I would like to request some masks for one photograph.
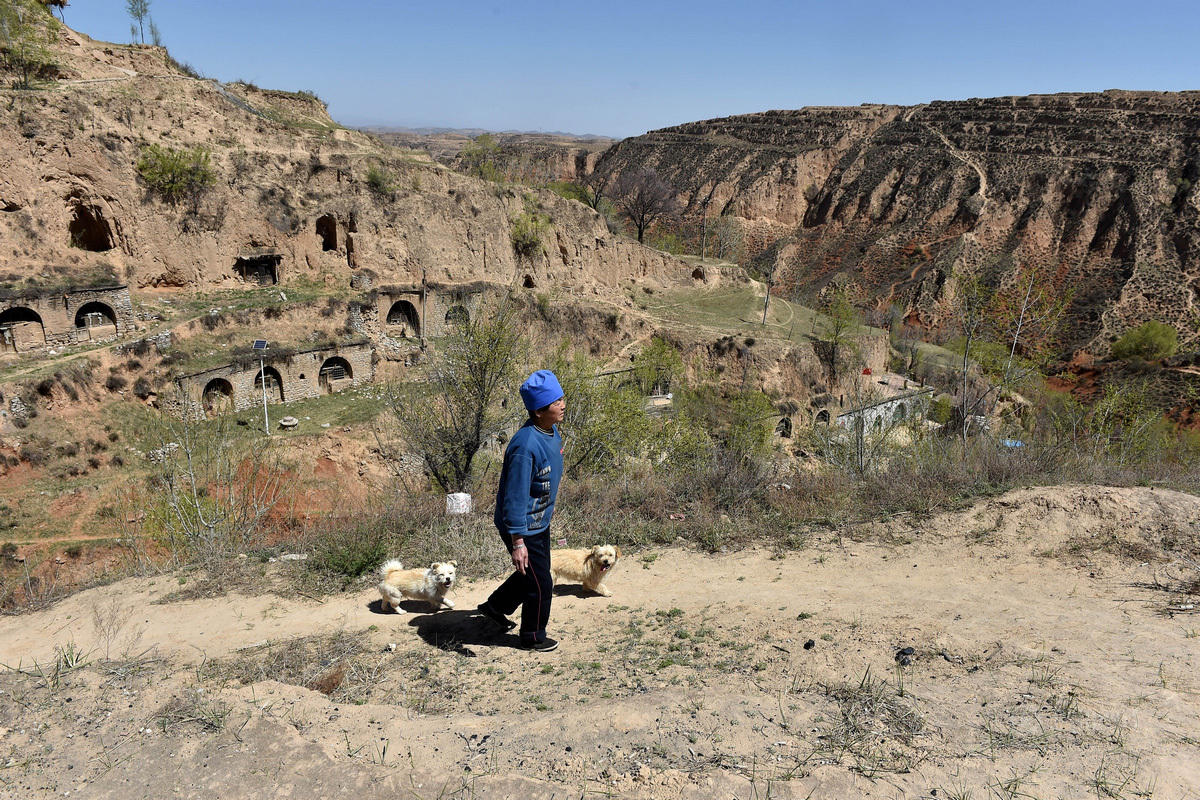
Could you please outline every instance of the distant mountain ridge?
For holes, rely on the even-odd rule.
[[[857,288],[867,305],[895,304],[913,321],[935,326],[946,323],[946,298],[953,296],[958,275],[981,275],[994,284],[1016,280],[1017,271],[1035,269],[1056,291],[1073,292],[1063,348],[1104,355],[1114,337],[1150,318],[1174,324],[1184,346],[1196,347],[1200,332],[1200,92],[1097,92],[932,102],[915,106],[871,105],[774,111],[687,123],[619,141],[598,161],[597,169],[611,174],[651,166],[673,185],[689,214],[730,215],[740,220],[762,265],[774,268],[789,287],[807,295],[835,281]]]

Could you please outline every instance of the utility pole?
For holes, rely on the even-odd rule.
[[[266,385],[267,377],[265,373],[265,352],[267,348],[267,340],[255,340],[251,348],[260,353],[260,379],[262,387],[262,392],[264,419],[264,431],[266,435],[270,435],[269,419],[267,407],[267,392]]]

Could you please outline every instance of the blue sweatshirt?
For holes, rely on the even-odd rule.
[[[495,524],[501,532],[514,536],[525,536],[541,533],[549,529],[563,468],[562,439],[557,427],[550,433],[543,432],[530,420],[513,435],[506,448],[495,507]]]

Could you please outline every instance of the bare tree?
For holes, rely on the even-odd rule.
[[[513,393],[525,362],[526,342],[513,303],[505,299],[492,308],[478,310],[471,319],[458,321],[454,331],[439,344],[427,367],[424,383],[391,387],[386,397],[398,427],[395,433],[405,450],[419,458],[430,478],[445,492],[471,491],[478,452],[517,419],[517,404],[502,402]],[[385,444],[381,435],[381,449],[394,463],[403,459],[403,454]]]
[[[636,228],[638,241],[642,242],[647,228],[656,221],[675,214],[679,208],[672,189],[657,173],[654,169],[647,167],[634,172],[623,173],[617,181],[614,188],[615,201],[618,207],[630,220]]]
[[[612,182],[612,173],[604,173],[595,171],[579,179],[579,184],[582,189],[582,201],[594,210],[600,211],[602,203],[606,197],[606,193]]]
[[[145,23],[149,16],[149,12],[150,0],[126,0],[126,10],[132,20],[136,24],[141,43],[145,44],[144,27]]]
[[[176,559],[194,557],[207,561],[243,551],[261,541],[268,515],[288,496],[293,473],[282,461],[282,450],[268,437],[248,436],[227,417],[212,421],[197,421],[195,403],[181,396],[184,418],[163,417],[156,437],[160,446],[147,455],[154,465],[150,480],[151,497],[159,501],[151,504],[146,523],[165,542]]]

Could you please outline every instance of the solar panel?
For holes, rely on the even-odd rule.
[[[252,349],[258,351],[265,351],[267,348],[267,340],[258,339],[253,341]]]

